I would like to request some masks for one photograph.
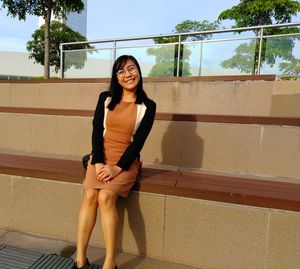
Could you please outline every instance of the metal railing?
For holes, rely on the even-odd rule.
[[[125,53],[134,55],[139,61],[145,76],[189,76],[210,75],[274,73],[280,76],[292,74],[299,78],[300,74],[299,66],[300,62],[300,22],[282,24],[203,31],[199,32],[179,33],[164,35],[155,35],[140,37],[109,39],[79,42],[64,43],[60,44],[61,61],[60,65],[61,77],[109,77],[112,64],[118,56]],[[298,30],[293,33],[285,34],[270,34],[270,29],[279,29],[292,27]],[[172,38],[177,41],[170,43],[160,43],[156,41],[163,38]],[[241,37],[223,37],[224,35],[238,33]],[[87,45],[94,47],[75,49],[79,46],[83,47]],[[187,38],[197,36],[196,40],[190,40]],[[281,50],[280,55],[277,50]]]

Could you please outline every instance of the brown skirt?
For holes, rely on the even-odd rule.
[[[96,174],[95,167],[96,166],[91,164],[91,159],[93,158],[90,158],[87,168],[86,176],[83,182],[83,186],[85,190],[88,189],[103,189],[110,190],[125,198],[128,196],[129,192],[134,184],[140,167],[140,164],[138,160],[135,160],[130,167],[128,171],[123,171],[117,176],[111,180],[109,184],[101,182],[96,179]]]

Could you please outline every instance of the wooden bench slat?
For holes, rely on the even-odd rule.
[[[300,183],[293,183],[247,178],[230,175],[220,175],[201,173],[196,173],[164,170],[149,168],[143,168],[133,189],[139,191],[200,199],[239,204],[289,210],[300,212]],[[0,154],[0,173],[4,174],[46,179],[76,183],[80,184],[83,180],[85,173],[81,161],[68,160],[27,156],[8,154]]]

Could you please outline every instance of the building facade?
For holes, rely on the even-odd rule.
[[[73,30],[79,32],[82,36],[86,37],[87,35],[87,0],[82,0],[82,1],[84,4],[84,8],[81,13],[71,12],[67,14],[66,19],[58,18],[52,15],[52,20],[60,21],[68,26]],[[38,27],[39,27],[44,24],[44,19],[40,17],[39,18],[38,23]]]

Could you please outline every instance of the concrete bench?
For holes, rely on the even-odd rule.
[[[138,191],[184,197],[216,201],[246,205],[287,210],[300,212],[300,184],[298,183],[276,178],[263,178],[251,176],[242,176],[226,174],[216,174],[205,172],[192,172],[185,169],[176,171],[143,167],[133,190]],[[46,179],[65,182],[81,183],[84,177],[85,171],[80,161],[46,158],[8,154],[0,154],[0,174],[4,174]]]

